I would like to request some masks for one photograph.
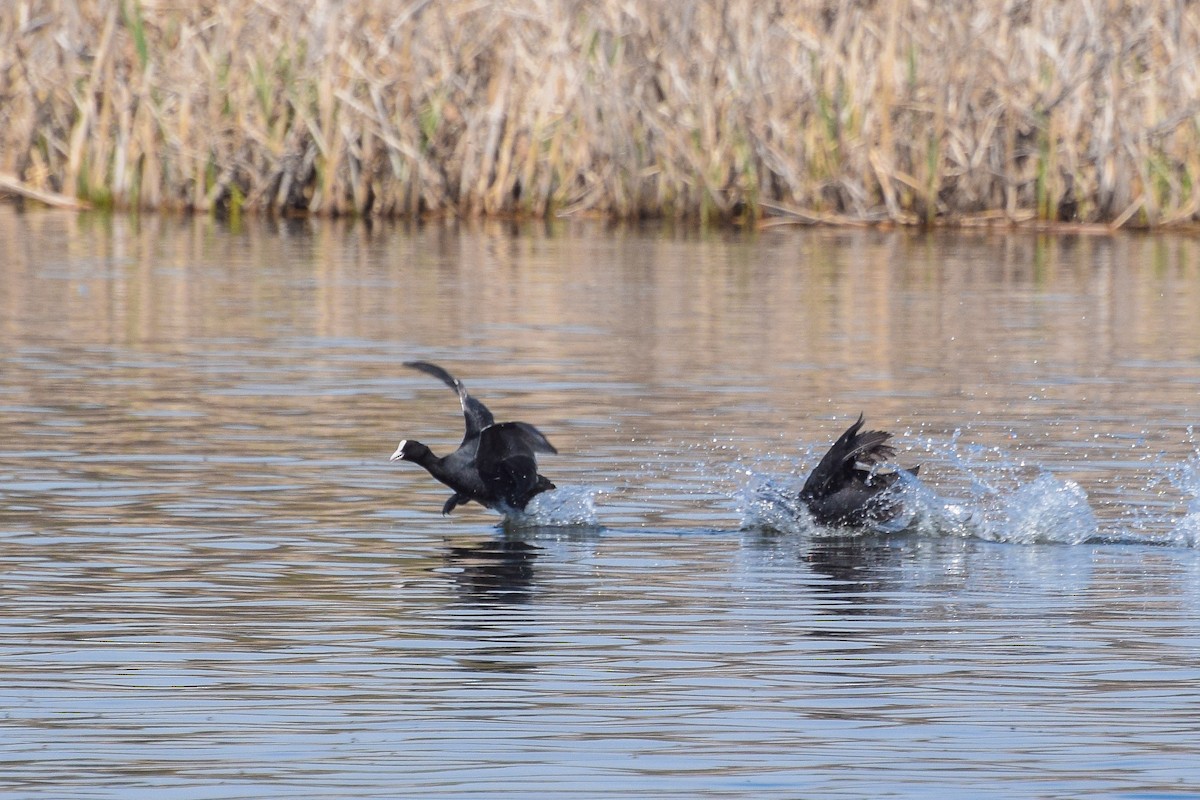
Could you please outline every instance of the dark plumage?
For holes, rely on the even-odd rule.
[[[890,521],[902,511],[902,505],[896,497],[884,494],[899,480],[900,472],[874,473],[872,467],[895,456],[895,449],[886,443],[892,434],[881,431],[859,432],[865,421],[861,413],[857,422],[849,427],[831,447],[807,479],[800,493],[800,498],[818,524],[830,526],[853,526]],[[915,467],[906,471],[915,476],[920,468]]]
[[[455,491],[441,511],[448,515],[456,506],[471,501],[501,512],[523,509],[535,495],[556,487],[537,471],[535,452],[557,453],[556,449],[534,426],[521,422],[496,423],[492,414],[484,405],[469,394],[463,384],[442,368],[432,363],[417,361],[403,364],[440,379],[458,394],[465,419],[465,435],[458,449],[445,457],[437,457],[422,443],[412,440],[402,440],[390,460],[407,460],[422,466],[433,477]]]

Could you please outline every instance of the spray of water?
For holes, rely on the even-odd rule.
[[[596,500],[603,492],[602,488],[590,486],[561,486],[553,490],[536,495],[527,505],[524,511],[512,512],[505,515],[504,524],[507,528],[541,527],[598,526],[598,518]]]
[[[922,475],[934,475],[936,480],[917,480],[904,475],[898,485],[905,511],[899,518],[876,528],[874,532],[908,532],[920,535],[971,537],[1000,542],[1073,544],[1122,541],[1181,546],[1200,546],[1200,449],[1182,465],[1160,467],[1155,480],[1170,484],[1175,494],[1186,498],[1186,513],[1180,514],[1178,504],[1165,503],[1162,509],[1139,508],[1106,515],[1118,521],[1101,520],[1085,489],[1074,480],[1063,478],[1001,450],[961,444],[958,431],[948,442],[920,441],[906,455],[921,449],[927,466]],[[743,526],[811,535],[845,535],[847,531],[831,531],[815,525],[798,499],[798,488],[815,459],[810,451],[786,476],[777,474],[777,460],[735,466],[743,479],[738,504]]]

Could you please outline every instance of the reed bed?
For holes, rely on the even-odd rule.
[[[1185,0],[977,0],[691,0],[351,0],[8,0],[0,5],[0,192],[52,202],[228,214],[255,212],[404,217],[428,214],[542,216],[596,213],[615,217],[911,224],[1072,220],[1156,226],[1200,220],[1200,6]]]

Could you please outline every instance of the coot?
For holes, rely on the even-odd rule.
[[[449,514],[457,505],[472,501],[502,513],[524,509],[528,502],[539,493],[556,488],[554,484],[537,472],[535,452],[554,453],[558,452],[535,426],[520,422],[496,423],[492,414],[481,402],[471,396],[462,383],[441,367],[428,362],[414,361],[403,364],[437,378],[458,393],[465,420],[465,435],[458,449],[444,457],[435,456],[426,445],[411,439],[402,440],[390,460],[410,461],[423,467],[436,479],[455,491],[442,508],[443,515]]]
[[[807,479],[800,493],[800,498],[817,523],[828,526],[860,526],[892,520],[902,511],[902,504],[896,494],[887,492],[900,478],[900,471],[881,473],[873,471],[876,465],[895,456],[895,449],[887,443],[892,434],[882,431],[859,432],[865,422],[861,412],[858,420],[838,438]],[[904,471],[916,476],[919,466]]]

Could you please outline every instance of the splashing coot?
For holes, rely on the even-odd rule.
[[[915,476],[920,467],[878,474],[874,467],[895,456],[895,449],[887,443],[892,434],[882,431],[860,431],[865,421],[861,412],[858,420],[839,437],[806,480],[799,496],[817,523],[828,526],[859,526],[890,521],[901,513],[903,507],[898,497],[888,492],[900,478],[902,471]]]
[[[433,477],[455,491],[442,508],[442,514],[449,514],[456,506],[472,501],[502,513],[523,510],[529,501],[538,494],[555,488],[554,484],[538,473],[535,452],[557,453],[544,435],[533,426],[522,422],[496,423],[492,414],[481,402],[471,396],[462,383],[441,367],[428,362],[414,361],[403,364],[437,378],[458,393],[465,420],[465,435],[458,449],[444,457],[438,457],[424,444],[411,439],[402,440],[390,460],[411,461],[426,469]]]

